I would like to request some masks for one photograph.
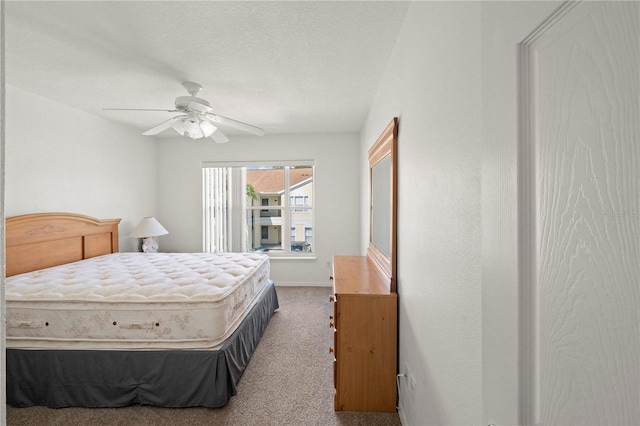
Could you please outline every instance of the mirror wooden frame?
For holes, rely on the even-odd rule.
[[[367,252],[367,256],[383,275],[388,277],[389,292],[396,292],[396,273],[397,213],[397,144],[398,118],[394,117],[368,152],[369,166],[369,242]],[[390,187],[390,200],[391,204],[390,209],[390,255],[388,256],[372,241],[373,231],[373,202],[372,173],[374,166],[387,157],[389,155],[391,160]]]

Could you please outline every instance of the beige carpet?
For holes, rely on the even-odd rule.
[[[20,408],[7,407],[7,425],[13,425],[261,425],[360,425],[365,426],[388,425],[401,425],[397,413],[361,413],[333,411],[333,399],[332,358],[327,349],[333,344],[328,319],[332,308],[328,300],[331,291],[329,287],[277,287],[281,307],[272,318],[266,331],[238,385],[238,393],[225,407],[217,409],[201,408],[174,409],[143,406],[108,409],[74,408],[52,409],[42,407]]]

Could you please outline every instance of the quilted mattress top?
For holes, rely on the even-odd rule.
[[[13,276],[6,279],[6,301],[31,301],[128,302],[179,302],[202,301],[214,302],[222,299],[263,264],[268,262],[268,256],[260,253],[114,253],[77,262]],[[266,275],[270,274],[267,266]]]

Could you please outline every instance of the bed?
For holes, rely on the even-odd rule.
[[[41,405],[51,407],[118,407],[137,404],[171,407],[222,407],[238,392],[236,386],[278,304],[274,283],[269,278],[269,261],[265,254],[152,253],[118,253],[118,219],[102,220],[82,215],[65,213],[45,213],[12,217],[6,220],[6,267],[7,403],[16,407]]]

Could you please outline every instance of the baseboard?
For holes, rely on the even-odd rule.
[[[400,405],[398,408],[398,412],[401,424],[404,425],[408,425],[408,423],[404,414],[404,410],[402,410],[402,406]]]
[[[330,287],[332,286],[331,282],[285,282],[275,281],[276,287],[280,286],[285,287],[289,286],[292,287]]]

